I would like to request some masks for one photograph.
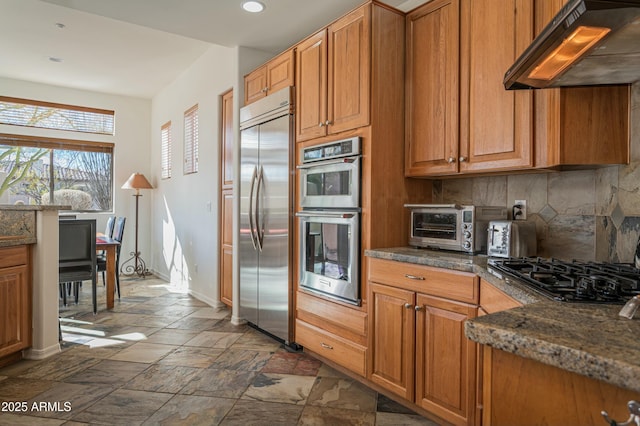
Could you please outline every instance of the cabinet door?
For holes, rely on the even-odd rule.
[[[247,105],[266,96],[267,92],[266,67],[262,66],[244,77],[244,104]]]
[[[221,241],[220,276],[220,300],[229,306],[232,306],[233,294],[232,282],[233,276],[233,271],[232,264],[233,258],[232,254],[233,244],[233,233],[232,229],[233,223],[233,193],[231,190],[223,191],[222,197],[221,214],[221,231],[222,236]]]
[[[473,172],[487,170],[506,170],[533,166],[533,91],[505,91],[503,84],[503,75],[533,39],[534,2],[527,0],[461,0],[461,22],[461,136],[459,166],[460,172]]]
[[[296,79],[297,83],[296,98],[296,141],[303,141],[326,135],[327,87],[327,31],[323,30],[308,38],[297,46],[296,55]]]
[[[460,9],[459,0],[434,0],[407,15],[406,22],[407,55],[406,108],[406,156],[405,171],[408,176],[416,176],[440,174],[449,174],[457,172],[459,112],[459,25]]]
[[[234,140],[233,117],[233,90],[230,90],[222,95],[222,103],[221,107],[222,115],[221,119],[222,123],[221,136],[221,172],[222,188],[231,188],[233,184],[233,150]]]
[[[0,269],[0,358],[6,355],[12,354],[28,347],[31,345],[31,310],[30,285],[28,279],[28,268],[25,264],[18,266],[10,267]]]
[[[476,352],[475,343],[465,338],[464,323],[468,318],[476,317],[476,306],[425,295],[417,293],[416,307],[416,404],[454,424],[472,424],[475,413],[475,384]]]
[[[294,85],[294,54],[293,50],[289,50],[267,63],[266,67],[267,93],[268,94],[275,92],[286,87]]]
[[[371,40],[371,5],[366,5],[350,13],[337,21],[328,28],[328,108],[326,125],[328,133],[336,133],[368,125],[369,119]]]
[[[373,382],[412,402],[414,395],[415,313],[414,314],[415,293],[397,288],[374,283],[370,283],[370,302],[372,306],[370,317],[372,363],[373,367],[369,379]]]

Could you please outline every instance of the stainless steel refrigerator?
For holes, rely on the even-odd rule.
[[[291,318],[292,285],[291,280],[293,194],[293,87],[288,87],[240,109],[240,235],[239,239],[240,289],[240,315],[250,323],[291,345],[293,329]]]

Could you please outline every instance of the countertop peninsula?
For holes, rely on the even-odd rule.
[[[473,256],[451,252],[403,247],[391,248],[366,250],[365,255],[370,257],[424,265],[474,273],[524,305],[520,307],[468,320],[465,324],[465,334],[471,340],[508,352],[631,390],[640,392],[640,317],[629,320],[618,316],[621,305],[579,304],[553,301],[542,296],[513,279],[508,282],[490,272],[487,267],[487,255]]]
[[[49,211],[70,210],[71,206],[47,205],[32,205],[10,204],[0,204],[0,247],[8,247],[36,243],[36,212],[41,211]]]

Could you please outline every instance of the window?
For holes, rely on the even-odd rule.
[[[171,151],[172,147],[171,132],[171,122],[169,121],[161,127],[161,179],[167,179],[171,177]]]
[[[197,104],[185,112],[184,117],[184,174],[196,173],[198,170],[198,106]]]
[[[114,111],[69,105],[6,97],[0,97],[0,124],[44,128],[58,130],[64,130],[88,133],[114,135]]]
[[[4,134],[0,134],[0,204],[13,204],[44,205],[49,204],[70,205],[74,211],[112,211],[112,199],[113,143],[104,143]]]

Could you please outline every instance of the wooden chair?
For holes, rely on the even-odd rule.
[[[76,304],[78,301],[79,284],[85,280],[92,280],[92,292],[93,312],[97,314],[96,281],[96,219],[83,219],[81,220],[59,220],[59,283],[64,294],[64,300],[66,304],[66,290],[64,287],[69,283],[73,283]]]
[[[122,243],[123,239],[125,225],[126,221],[126,217],[118,217],[115,221],[112,237],[115,240]],[[116,250],[116,262],[115,266],[116,280],[116,288],[119,300],[120,296],[119,267],[120,259],[121,245],[119,245]],[[103,285],[106,285],[106,279],[105,275],[106,267],[106,255],[102,255],[97,257],[97,271],[102,273]]]

